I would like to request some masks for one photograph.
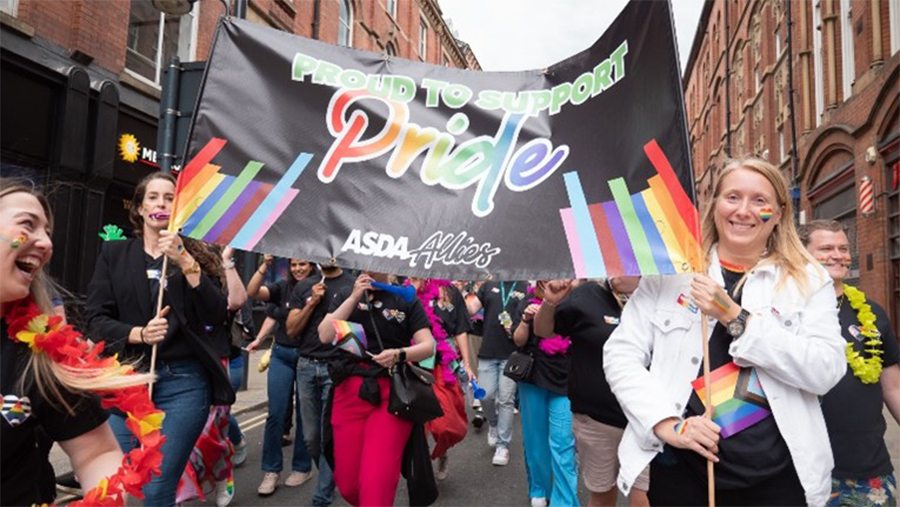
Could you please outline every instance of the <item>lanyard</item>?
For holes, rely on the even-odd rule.
[[[516,285],[516,282],[512,282],[511,286],[509,288],[509,293],[506,292],[503,282],[500,282],[500,288],[502,305],[502,309],[505,311],[508,303],[514,293],[514,289]]]

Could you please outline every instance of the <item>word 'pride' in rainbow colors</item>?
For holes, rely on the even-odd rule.
[[[212,138],[186,166],[179,178],[176,205],[174,213],[175,224],[187,236],[205,241],[231,245],[236,248],[250,250],[255,246],[296,196],[300,192],[292,187],[312,158],[311,154],[301,153],[281,178],[276,185],[253,180],[263,166],[262,162],[250,161],[236,177],[218,173],[220,166],[210,163],[228,142],[224,139]]]
[[[612,201],[588,204],[577,172],[567,172],[563,176],[571,207],[559,210],[577,278],[595,278],[628,275],[672,274],[698,271],[700,267],[700,237],[698,211],[683,188],[669,161],[654,139],[644,145],[644,152],[658,173],[648,180],[649,188],[635,194],[630,194],[623,177],[607,181],[614,197]]]

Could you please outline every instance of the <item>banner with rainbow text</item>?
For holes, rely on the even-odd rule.
[[[700,264],[699,229],[678,65],[669,2],[632,1],[593,46],[544,70],[498,73],[455,69],[322,43],[232,18],[221,22],[203,81],[180,182],[175,220],[186,236],[243,249],[373,271],[444,278],[475,279],[492,275],[497,279],[595,278],[627,274],[668,274],[695,271]]]

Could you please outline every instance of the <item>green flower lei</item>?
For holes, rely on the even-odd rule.
[[[844,284],[843,291],[853,309],[857,311],[857,318],[860,324],[860,333],[867,339],[863,344],[868,347],[863,350],[871,355],[867,358],[863,357],[854,347],[853,343],[846,343],[846,355],[848,363],[854,374],[865,384],[878,383],[882,369],[882,356],[880,334],[875,325],[876,317],[866,299],[864,292],[854,287]]]

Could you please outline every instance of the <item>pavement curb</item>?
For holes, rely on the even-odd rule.
[[[242,414],[260,409],[267,406],[268,400],[264,401],[261,401],[233,411],[231,413],[232,415],[237,416]]]

